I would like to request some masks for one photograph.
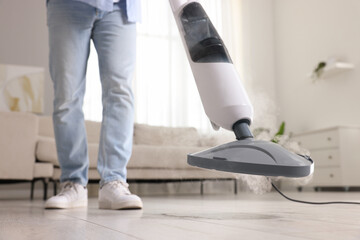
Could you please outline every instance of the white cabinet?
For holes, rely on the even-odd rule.
[[[293,139],[298,142],[303,147],[307,149],[311,152],[311,157],[314,161],[314,165],[315,167],[313,181],[308,185],[316,187],[349,187],[360,186],[360,127],[352,127],[338,126],[336,127],[328,128],[294,135]]]

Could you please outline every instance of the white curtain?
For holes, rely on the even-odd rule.
[[[203,132],[211,131],[211,126],[204,112],[183,46],[169,5],[168,0],[158,0],[154,1],[142,0],[142,7],[143,20],[137,27],[138,34],[137,45],[137,62],[133,85],[133,89],[135,97],[135,122],[153,125],[172,126],[192,126]],[[234,21],[236,16],[234,8],[239,8],[239,0],[204,0],[200,1],[228,48],[233,59],[237,59],[238,44],[236,25]],[[90,120],[101,121],[101,95],[96,52],[92,46],[89,60],[87,88],[84,105],[85,118]]]

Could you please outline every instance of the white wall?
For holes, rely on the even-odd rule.
[[[359,105],[360,99],[360,9],[360,1],[356,0],[274,0],[275,53],[276,61],[276,85],[280,110],[279,120],[286,120],[289,131],[298,132],[335,125],[360,125],[360,109]],[[356,68],[352,71],[313,83],[307,76],[319,61],[325,60],[332,55],[342,60],[356,64]]]
[[[44,91],[44,108],[45,114],[51,114],[52,110],[53,88],[48,72],[48,39],[46,21],[46,0],[33,0],[29,1],[21,0],[0,0],[0,64],[13,64],[43,67],[46,71]]]
[[[360,125],[360,112],[357,104],[360,99],[358,92],[360,88],[360,24],[360,1],[356,0],[242,0],[242,9],[241,13],[242,29],[233,29],[242,33],[242,50],[244,75],[255,108],[256,120],[259,121],[271,115],[279,121],[286,120],[288,130],[295,132],[335,125]],[[18,0],[0,0],[0,63],[40,66],[46,68],[45,95],[45,114],[51,114],[53,94],[52,84],[48,74],[48,48],[45,0],[22,1]],[[353,71],[314,83],[306,76],[318,62],[332,56],[338,57],[342,60],[354,63],[357,67]]]
[[[274,32],[274,21],[273,0],[241,0],[241,13],[241,44],[242,48],[241,57],[241,74],[244,79],[245,85],[254,108],[254,118],[253,127],[264,127],[273,129],[276,128],[278,111],[277,106],[277,96],[275,72],[275,62],[274,41],[275,37]],[[239,29],[234,29],[234,31],[239,31]]]

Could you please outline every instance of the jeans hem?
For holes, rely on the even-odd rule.
[[[101,188],[106,184],[110,182],[117,181],[121,181],[126,183],[126,178],[125,180],[121,177],[110,177],[112,178],[105,179],[100,181],[100,188]]]
[[[87,183],[85,183],[85,184],[80,181],[76,180],[67,179],[65,180],[60,180],[60,184],[67,182],[71,182],[77,184],[79,184],[85,187],[87,186]]]

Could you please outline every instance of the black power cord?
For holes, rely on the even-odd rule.
[[[339,201],[321,202],[315,202],[307,201],[297,200],[289,197],[284,194],[271,182],[272,187],[282,196],[288,200],[299,203],[308,204],[319,205],[336,204],[353,204],[360,205],[360,202],[343,201]]]

